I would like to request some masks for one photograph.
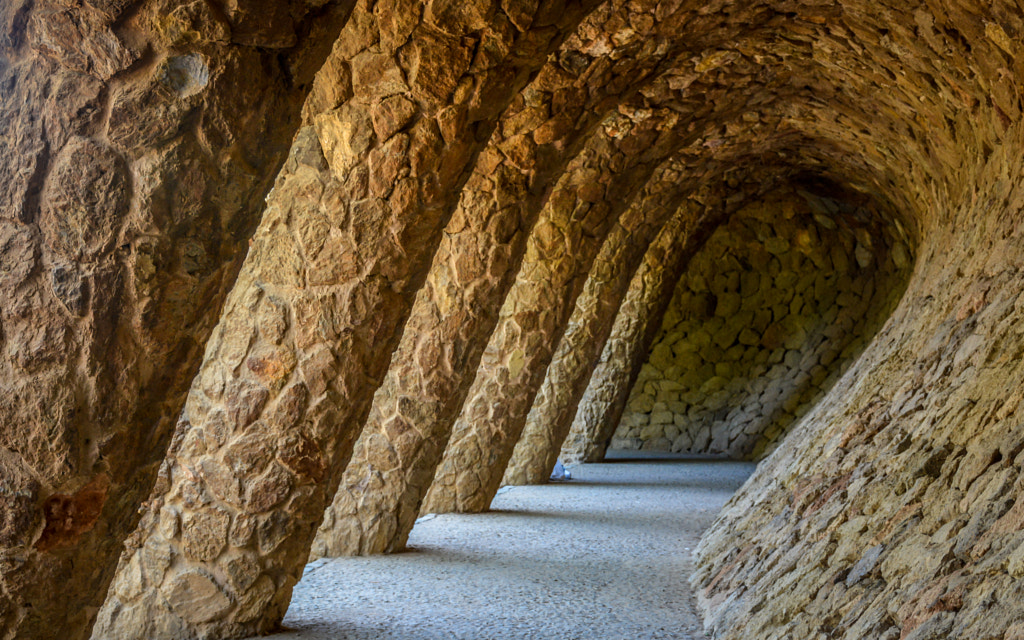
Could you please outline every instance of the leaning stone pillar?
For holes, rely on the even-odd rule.
[[[528,411],[603,239],[629,199],[627,194],[652,174],[643,164],[617,172],[611,168],[619,165],[619,157],[613,150],[586,161],[591,170],[578,173],[573,189],[552,198],[555,211],[549,219],[541,222],[531,235],[524,264],[502,309],[500,321],[482,357],[478,371],[421,510],[425,512],[472,512],[485,510],[498,489],[504,468],[520,435]],[[640,135],[659,121],[653,118],[624,136],[636,144]],[[660,177],[652,181],[653,188],[666,188],[664,177],[672,163],[664,163]]]
[[[610,101],[631,93],[670,52],[669,48],[644,57],[621,58],[618,47],[594,57],[594,44],[628,15],[629,3],[614,2],[614,10],[589,17],[559,51],[558,58],[578,61],[575,65],[547,64],[503,117],[465,189],[436,254],[424,287],[419,291],[403,335],[332,504],[327,512],[311,551],[314,556],[365,555],[403,549],[471,383],[487,340],[497,323],[502,301],[511,287],[525,251],[526,241],[559,174],[580,171],[580,162],[570,162],[573,151],[603,116]],[[613,61],[634,84],[607,83],[587,70],[605,66]],[[660,22],[654,21],[635,37],[655,40]]]
[[[490,161],[471,179],[433,264],[426,286],[418,293],[411,317],[383,385],[378,390],[371,413],[353,459],[314,545],[313,554],[331,556],[379,553],[403,548],[469,388],[488,337],[497,323],[501,302],[511,287],[546,192],[529,186],[502,151],[520,144],[518,136],[485,151],[506,159],[499,166],[498,181],[488,177],[496,172]],[[541,229],[570,225],[569,218],[577,211],[574,194],[593,159],[607,152],[607,140],[599,135],[596,146],[591,145],[570,164],[553,197],[538,225]],[[554,140],[550,149],[541,148],[536,165],[543,175],[551,172],[551,163],[541,160],[566,141]],[[537,122],[539,130],[548,128],[549,121]],[[608,212],[595,210],[594,220]],[[551,81],[541,76],[542,86]]]
[[[358,4],[324,70],[325,99],[307,110],[307,123],[296,139],[291,161],[279,178],[237,284],[231,294],[194,383],[142,524],[123,560],[96,638],[243,637],[265,633],[279,625],[330,497],[335,490],[408,311],[473,161],[503,108],[593,3],[541,2],[525,13],[477,12],[465,3],[363,2]],[[508,35],[507,47],[480,46],[489,54],[473,56],[481,39]]]
[[[748,197],[735,197],[745,191],[735,186],[727,188],[732,195],[727,199],[707,188],[699,197],[684,202],[660,231],[652,245],[655,227],[644,227],[631,234],[611,234],[604,247],[551,364],[505,474],[503,484],[521,485],[545,483],[549,477],[572,426],[577,409],[615,324],[617,313],[631,288],[638,268],[644,265],[657,265],[670,270],[668,278],[677,272],[681,275],[688,261],[700,247],[701,240],[717,222],[755,195],[767,191],[775,180],[760,180],[757,185],[747,184]],[[639,203],[652,219],[663,219],[669,201],[662,199]]]
[[[629,394],[671,299],[675,287],[692,254],[686,251],[686,235],[675,235],[664,252],[650,251],[633,278],[596,367],[585,390],[560,454],[564,463],[598,462],[603,459],[607,443],[614,433],[625,407]]]
[[[263,0],[182,3],[159,0],[69,2],[3,0],[0,9],[0,638],[87,638],[111,580],[123,542],[137,524],[139,506],[148,495],[225,295],[235,278],[275,174],[285,159],[311,79],[326,57],[352,4],[344,0],[305,4]]]
[[[552,361],[505,473],[502,484],[519,485],[546,483],[554,467],[562,444],[572,424],[574,414],[613,325],[616,314],[627,292],[632,278],[649,247],[652,255],[648,262],[664,264],[669,246],[683,247],[690,254],[693,249],[686,242],[699,220],[694,202],[687,201],[662,229],[653,245],[651,241],[658,227],[646,224],[637,233],[629,233],[619,227],[606,240]],[[634,205],[649,211],[657,205],[644,201]]]

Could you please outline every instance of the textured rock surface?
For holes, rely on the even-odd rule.
[[[86,637],[120,545],[144,512],[103,615],[105,637],[220,637],[269,630],[280,616],[424,281],[425,310],[396,359],[367,456],[367,493],[393,502],[375,534],[374,513],[359,513],[359,537],[396,546],[434,467],[390,460],[391,451],[440,451],[452,416],[462,414],[431,502],[460,510],[486,508],[601,245],[616,224],[633,233],[631,219],[676,211],[642,203],[655,193],[682,202],[754,183],[833,184],[856,196],[919,251],[902,304],[857,362],[768,458],[702,544],[697,578],[711,634],[723,638],[1020,638],[1022,629],[1019,401],[1022,177],[1022,8],[1008,1],[688,0],[362,0],[322,72],[314,78],[351,5],[319,1],[11,0],[0,5],[0,638]],[[615,427],[658,330],[686,255],[670,253],[638,270],[578,413],[586,447],[600,449]],[[376,491],[376,467],[414,489]],[[425,371],[447,386],[418,406]],[[429,275],[436,248],[449,241],[438,258],[449,265]],[[290,160],[263,204],[295,133]],[[498,314],[521,252],[524,266]],[[249,261],[228,298],[250,237]],[[894,265],[911,260],[893,247]]]
[[[631,388],[655,336],[656,330],[670,303],[676,284],[684,273],[692,255],[686,250],[689,237],[678,235],[667,237],[668,245],[664,251],[651,250],[633,277],[600,356],[580,401],[568,434],[562,445],[560,458],[567,463],[601,461],[622,415]]]
[[[1019,32],[1019,10],[970,4],[972,19],[950,6],[951,14],[895,13],[883,25],[851,15],[842,21],[863,46],[857,54],[867,68],[896,68],[899,60],[918,59],[921,69],[942,69],[934,86],[917,76],[897,81],[913,91],[910,128],[928,127],[930,170],[924,171],[914,155],[896,154],[890,160],[893,172],[914,178],[897,186],[917,196],[906,207],[921,220],[921,238],[915,270],[900,305],[868,349],[819,405],[805,416],[732,501],[701,544],[695,584],[700,588],[709,632],[715,638],[1021,638],[1023,616],[1020,575],[1022,438],[1018,412],[1023,375],[1020,350],[1022,240],[1020,235],[1022,134],[1016,92],[1007,104],[999,80],[1007,64],[1020,65],[1019,41],[1003,36]],[[947,102],[955,94],[978,109],[970,120]],[[947,121],[917,117],[931,104],[941,105]],[[824,47],[843,48],[819,35]]]
[[[137,521],[137,509],[148,493],[224,297],[233,282],[275,173],[286,155],[311,78],[326,56],[350,4],[240,0],[222,8],[206,2],[123,1],[63,2],[10,0],[0,4],[0,498],[0,638],[86,638],[114,570],[122,543]],[[252,15],[275,15],[272,22],[253,23]]]
[[[579,399],[589,378],[587,373],[591,371],[611,330],[615,312],[619,308],[633,274],[650,246],[656,228],[644,227],[635,235],[619,227],[609,234],[596,260],[553,358],[502,480],[502,484],[519,485],[543,483],[549,478]],[[698,212],[706,215],[706,210],[684,204],[658,233],[657,242],[650,250],[662,255],[671,242],[680,242],[687,246],[695,246],[693,230],[698,224]]]
[[[691,262],[674,295],[651,350],[633,388],[624,414],[610,446],[614,448],[659,450],[757,459],[778,442],[795,419],[803,415],[851,364],[891,312],[904,289],[909,263],[900,271],[892,254],[910,255],[897,230],[883,224],[867,209],[802,191],[783,190],[746,207],[716,231]]]
[[[102,614],[95,637],[142,638],[165,636],[237,637],[267,632],[279,625],[329,500],[336,489],[415,294],[477,154],[506,104],[582,18],[584,5],[554,12],[546,3],[533,6],[521,31],[502,9],[482,15],[445,10],[439,2],[422,11],[365,1],[358,2],[317,80],[288,164],[280,176],[194,383],[145,516],[121,563],[121,571]],[[505,46],[474,58],[474,47],[493,38],[504,38]],[[454,131],[441,125],[451,111],[465,120]],[[210,606],[197,606],[194,586],[200,584]]]
[[[680,184],[691,187],[698,180],[675,160],[663,162],[652,172],[651,164],[662,156],[666,144],[675,136],[665,135],[659,118],[646,116],[630,125],[617,119],[605,124],[605,135],[593,156],[581,156],[581,163],[590,170],[579,173],[579,183],[569,184],[551,200],[551,214],[530,238],[522,268],[502,308],[497,328],[492,335],[421,510],[425,513],[485,511],[499,486],[506,466],[525,425],[528,412],[600,247],[600,242],[620,214],[624,214],[619,223],[626,233],[644,226],[658,228],[668,216],[670,208],[652,205],[653,201],[676,194]],[[622,148],[646,149],[616,180],[614,166],[625,160]],[[638,236],[653,235],[653,229],[639,231]],[[634,199],[640,205],[630,208],[625,205]],[[652,173],[642,190],[636,188]]]
[[[570,428],[578,405],[614,324],[615,312],[620,308],[636,272],[645,259],[651,265],[666,265],[668,251],[680,265],[701,246],[708,231],[747,198],[754,198],[772,182],[764,181],[757,185],[743,185],[745,189],[726,190],[726,195],[705,187],[691,197],[663,226],[641,225],[628,231],[620,226],[613,230],[604,243],[552,361],[506,470],[502,483],[516,485],[542,483],[548,479]],[[660,222],[668,217],[666,209],[676,202],[676,198],[643,198],[632,206],[644,209],[647,218]],[[627,213],[625,220],[633,218]]]
[[[401,341],[385,379],[376,394],[371,412],[332,506],[328,510],[313,549],[313,556],[370,554],[401,549],[417,515],[488,338],[496,325],[499,311],[525,253],[527,238],[552,190],[550,182],[572,155],[560,151],[576,146],[620,94],[628,95],[671,50],[651,28],[667,21],[638,22],[647,30],[636,34],[627,27],[631,16],[640,19],[642,5],[619,1],[591,15],[559,51],[558,59],[574,63],[548,64],[503,117],[463,191],[459,205],[447,228],[424,285],[418,294]],[[603,41],[619,29],[615,47],[604,48]],[[611,75],[590,70],[618,63]],[[578,161],[569,172],[586,171]]]
[[[614,163],[626,160],[611,132],[616,125],[627,129],[622,137],[628,144],[657,146],[658,129],[645,122],[622,123],[614,121],[605,124],[605,132],[578,162],[589,170],[575,173],[578,178],[552,197],[545,216],[529,239],[524,263],[502,308],[497,327],[482,356],[478,370],[421,510],[425,512],[469,512],[485,510],[499,487],[502,473],[522,428],[523,420],[573,306],[603,238],[639,183],[643,183],[653,168],[641,160],[621,181],[612,181]],[[583,231],[589,217],[594,227]]]
[[[527,415],[601,244],[613,221],[624,212],[627,216],[618,223],[627,231],[641,225],[662,226],[671,208],[652,204],[655,198],[676,197],[705,183],[713,183],[746,152],[727,144],[716,145],[715,153],[696,166],[685,163],[694,147],[704,144],[693,132],[704,132],[692,122],[678,119],[670,110],[630,110],[620,107],[620,113],[606,121],[586,150],[574,161],[583,167],[550,201],[551,224],[539,224],[527,247],[527,253],[515,283],[503,305],[499,322],[488,344],[445,453],[420,512],[483,511],[499,487],[504,470],[525,425]],[[786,158],[785,141],[768,136],[756,149],[761,156]],[[737,128],[761,131],[779,125],[770,119],[763,124],[759,118]],[[788,175],[785,162],[776,175]],[[737,182],[736,175],[729,175],[729,183]],[[635,197],[639,205],[627,206]]]

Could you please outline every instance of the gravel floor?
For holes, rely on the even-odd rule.
[[[573,479],[566,483],[505,489],[497,496],[488,514],[427,516],[418,523],[411,536],[409,552],[396,555],[316,561],[308,566],[283,624],[290,631],[269,637],[279,640],[421,640],[598,639],[619,640],[704,638],[686,580],[692,565],[690,551],[725,502],[753,470],[753,464],[689,459],[621,458],[610,462],[572,467]]]

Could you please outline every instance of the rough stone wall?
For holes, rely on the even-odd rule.
[[[611,442],[611,448],[655,450],[759,459],[777,443],[794,420],[802,416],[852,363],[891,312],[903,291],[911,260],[906,241],[894,227],[879,227],[877,215],[840,200],[787,189],[743,208],[713,234],[681,278],[653,346],[633,388],[623,418]]]
[[[674,131],[660,127],[661,118],[647,118],[640,111],[606,120],[602,134],[579,160],[586,170],[573,174],[575,180],[549,201],[550,213],[530,236],[523,264],[501,310],[499,322],[481,358],[481,362],[421,510],[426,512],[485,511],[500,485],[501,478],[547,366],[605,235],[654,171],[655,165],[675,140]],[[627,161],[628,151],[643,148],[653,151]],[[663,174],[668,163],[660,165]],[[619,177],[615,168],[624,169]]]
[[[369,433],[357,446],[355,461],[316,547],[315,554],[367,553],[402,546],[421,495],[436,465],[434,450],[447,440],[452,412],[457,412],[480,352],[476,345],[489,335],[504,285],[479,286],[485,280],[498,282],[519,260],[522,230],[509,236],[510,201],[519,200],[521,226],[528,226],[543,178],[559,165],[550,155],[572,155],[582,142],[572,143],[574,132],[569,126],[581,104],[599,111],[612,95],[628,96],[639,79],[648,85],[641,92],[651,108],[665,101],[676,110],[686,94],[721,97],[723,103],[730,101],[719,75],[702,73],[720,66],[735,74],[752,73],[753,60],[719,60],[709,66],[691,56],[702,47],[700,29],[687,39],[677,34],[700,10],[683,3],[615,2],[602,4],[511,109],[482,160],[480,177],[469,181],[453,226],[448,232],[411,318],[411,331],[398,350],[368,423]],[[769,133],[779,126],[776,118],[747,118],[742,127]],[[703,144],[701,127],[688,123],[690,146]],[[685,108],[701,117],[708,115],[707,101],[692,101]],[[499,235],[507,249],[489,249],[486,244]],[[657,61],[662,64],[662,73],[650,79],[645,76]],[[761,19],[757,11],[742,12],[741,22]],[[576,129],[585,130],[592,114],[576,119]],[[725,15],[716,14],[707,19],[724,26]],[[404,399],[414,397],[423,402],[415,410]],[[704,126],[709,133],[720,124],[710,118]],[[709,174],[707,167],[694,162],[693,171]],[[728,28],[714,38],[726,38],[738,28]],[[503,209],[500,219],[490,213],[495,207]],[[477,217],[487,222],[482,228],[473,223]],[[700,155],[691,149],[688,153],[695,161]],[[586,219],[584,226],[596,225],[596,220]],[[449,351],[434,348],[448,343]],[[387,437],[401,431],[401,439]]]
[[[279,179],[193,385],[144,517],[124,557],[97,629],[97,638],[204,637],[246,637],[274,630],[282,618],[329,500],[333,495],[404,322],[465,181],[504,108],[586,14],[587,4],[536,3],[525,10],[462,11],[449,3],[378,3],[359,1],[317,81],[289,164]]]
[[[914,195],[906,209],[922,221],[917,262],[904,299],[874,341],[819,405],[805,416],[729,504],[697,550],[698,570],[693,581],[701,596],[709,636],[725,639],[755,638],[1014,639],[1024,637],[1024,486],[1021,482],[1024,444],[1020,418],[1024,365],[1020,356],[1024,251],[1021,222],[1024,199],[1019,90],[999,86],[1007,72],[1018,83],[1021,76],[1020,10],[1000,3],[962,3],[931,13],[893,13],[885,22],[850,20],[866,68],[891,69],[910,58],[923,69],[943,69],[934,84],[915,74],[916,90],[908,96],[908,113],[933,100],[946,106],[945,119],[927,119],[932,174],[913,174],[921,165],[897,154],[890,161],[915,179],[898,187]]]
[[[714,187],[704,186],[682,205],[678,205],[678,192],[670,190],[656,198],[639,199],[631,205],[644,211],[646,217],[659,221],[668,217],[666,212],[675,206],[676,212],[662,226],[644,225],[628,230],[620,226],[611,232],[601,249],[545,376],[543,384],[527,417],[523,433],[516,445],[502,481],[506,484],[533,484],[546,482],[572,425],[576,410],[614,326],[616,315],[629,290],[631,282],[643,262],[677,273],[668,264],[683,262],[702,245],[706,234],[746,198],[755,199],[771,188],[772,180],[759,179],[756,184],[741,184],[735,175],[730,188]],[[678,254],[666,261],[667,250]],[[626,213],[625,220],[636,217]]]
[[[771,98],[759,93],[735,94],[728,91],[728,79],[735,77],[755,77],[766,59],[760,55],[750,56],[728,55],[705,58],[680,55],[670,72],[656,78],[640,92],[644,99],[655,105],[667,102],[673,110],[680,108],[695,117],[692,121],[683,120],[687,128],[679,146],[695,145],[695,151],[722,148],[722,140],[710,141],[704,137],[715,137],[726,121],[730,131],[756,130],[764,135],[749,150],[753,157],[760,153],[762,163],[773,152],[780,152],[788,139],[808,137],[800,127],[783,126],[780,120],[788,117],[788,110],[774,111]],[[717,40],[762,25],[768,17],[782,18],[764,7],[740,11],[735,15],[737,23],[712,36]],[[802,150],[806,147],[808,151],[803,154],[809,166],[818,167],[822,160],[838,150],[829,149],[820,155],[810,140],[801,140],[793,146]],[[445,473],[464,474],[466,489],[474,483],[468,477],[481,471],[481,465],[472,464],[467,458]],[[786,87],[782,94],[802,94],[800,102],[819,98],[821,93],[798,83]],[[677,32],[677,38],[693,47],[700,47],[705,34],[696,29],[692,40]],[[629,164],[622,164],[617,157],[609,162],[612,173],[624,173]],[[526,402],[527,408],[534,392],[512,394],[515,403]],[[727,23],[727,13],[711,13],[705,20],[717,23]],[[622,158],[632,163],[631,155],[650,155],[646,149],[634,148]],[[703,19],[685,23],[676,19],[677,27],[704,24]],[[530,367],[530,376],[539,375],[544,366]],[[489,499],[475,495],[471,500],[475,503],[485,504]],[[640,113],[630,105],[624,105],[624,113]],[[550,357],[537,350],[538,363]],[[496,479],[478,485],[490,487],[501,481]],[[698,172],[709,175],[709,171],[698,164]],[[466,446],[478,452],[490,447]],[[856,174],[860,168],[855,161],[851,170]],[[658,14],[668,6],[659,2]],[[496,455],[495,460],[504,459],[509,453]],[[513,412],[517,417],[510,422],[519,422],[518,411]],[[501,437],[506,438],[517,429],[513,429]],[[764,115],[750,109],[763,109]],[[591,189],[597,191],[596,180]],[[694,152],[692,157],[697,158],[701,154]],[[572,238],[575,231],[566,236]]]
[[[655,334],[655,328],[666,311],[676,284],[684,272],[691,257],[685,250],[684,238],[667,238],[668,246],[662,252],[657,245],[648,254],[632,279],[597,363],[590,377],[561,450],[560,457],[565,463],[586,462],[600,462],[619,422],[631,389]]]
[[[225,3],[112,0],[70,2],[10,0],[0,4],[0,508],[0,636],[4,638],[86,638],[114,570],[123,542],[138,520],[138,507],[148,494],[221,305],[234,280],[276,172],[284,160],[313,76],[326,56],[352,3],[255,1]]]
[[[485,507],[573,303],[610,220],[586,215],[610,191],[615,205],[646,189],[648,169],[669,156],[687,169],[681,199],[705,181],[730,185],[730,162],[766,179],[785,171],[817,175],[874,198],[881,216],[903,223],[922,250],[903,304],[861,358],[764,464],[702,544],[697,578],[712,634],[724,638],[1021,638],[1021,437],[1015,415],[1024,378],[1019,350],[1022,181],[1022,10],[1006,0],[628,2],[363,0],[335,59],[315,82],[305,124],[227,308],[221,307],[298,119],[299,107],[350,3],[11,0],[0,7],[0,474],[0,622],[3,638],[84,637],[110,574],[117,546],[134,524],[199,363],[208,351],[138,537],[131,541],[100,635],[129,637],[249,635],[275,625],[345,462],[460,193],[503,111],[521,134],[550,114],[539,94],[519,91],[545,65],[566,67],[601,98],[583,120],[557,117],[502,149],[509,164],[528,173],[535,152],[545,175],[529,188],[543,192],[593,139],[586,130],[608,113],[619,113],[623,130],[657,112],[658,148],[637,141],[587,159],[599,169],[570,177],[586,207],[572,208],[566,225],[538,232],[540,246],[524,280],[541,288],[511,298],[525,307],[522,335],[511,318],[496,334],[494,375],[472,394],[467,412],[486,410],[498,435],[443,471],[473,509]],[[642,268],[617,325],[583,415],[598,407],[598,426],[616,424],[674,285],[675,262]],[[591,9],[607,16],[572,54],[547,56]],[[545,279],[550,269],[564,285],[575,264],[567,301]],[[523,363],[531,367],[513,389],[502,376]],[[544,147],[542,139],[578,126],[581,132]],[[465,225],[481,223],[470,206]],[[582,100],[568,89],[557,100]],[[218,312],[223,321],[207,346]]]
[[[1024,528],[1021,474],[1024,444],[1019,415],[1023,376],[1017,327],[1022,320],[1020,265],[1024,257],[1018,222],[993,220],[991,202],[1000,203],[994,216],[1024,207],[1018,147],[1024,138],[1016,129],[1006,134],[1013,143],[996,150],[966,197],[933,204],[937,210],[950,206],[950,227],[926,233],[915,272],[900,307],[862,357],[813,411],[807,414],[732,501],[698,549],[699,571],[693,582],[700,588],[709,630],[719,638],[811,638],[826,634],[841,638],[1021,638]]]
[[[333,556],[376,553],[402,549],[430,483],[489,336],[497,323],[498,313],[525,253],[527,239],[557,181],[573,181],[581,163],[572,161],[572,149],[580,146],[614,101],[634,93],[658,64],[675,51],[665,42],[674,22],[668,14],[654,21],[651,6],[618,0],[604,5],[588,17],[503,116],[462,193],[459,206],[447,228],[424,285],[417,296],[408,323],[385,380],[375,395],[373,406],[339,490],[314,543],[313,554]],[[611,35],[614,47],[606,46]]]
[[[616,311],[620,305],[632,276],[648,249],[658,228],[642,229],[640,234],[635,235],[620,227],[612,230],[601,249],[549,367],[503,477],[502,484],[520,485],[544,483],[550,475],[572,414],[589,378],[587,374],[593,367],[611,328]],[[684,206],[661,228],[654,251],[664,251],[665,245],[691,237],[699,219],[693,207]],[[649,207],[650,201],[641,201],[633,206]]]

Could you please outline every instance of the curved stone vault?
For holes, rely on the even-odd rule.
[[[1024,6],[1005,0],[713,0],[194,0],[9,0],[0,14],[0,638],[241,638],[277,628],[308,557],[401,551],[418,513],[485,511],[501,485],[545,482],[556,459],[600,461],[608,445],[751,457],[761,464],[702,540],[693,579],[712,638],[1024,638],[1024,437],[1016,411],[1024,393],[1021,350],[1024,177]]]

